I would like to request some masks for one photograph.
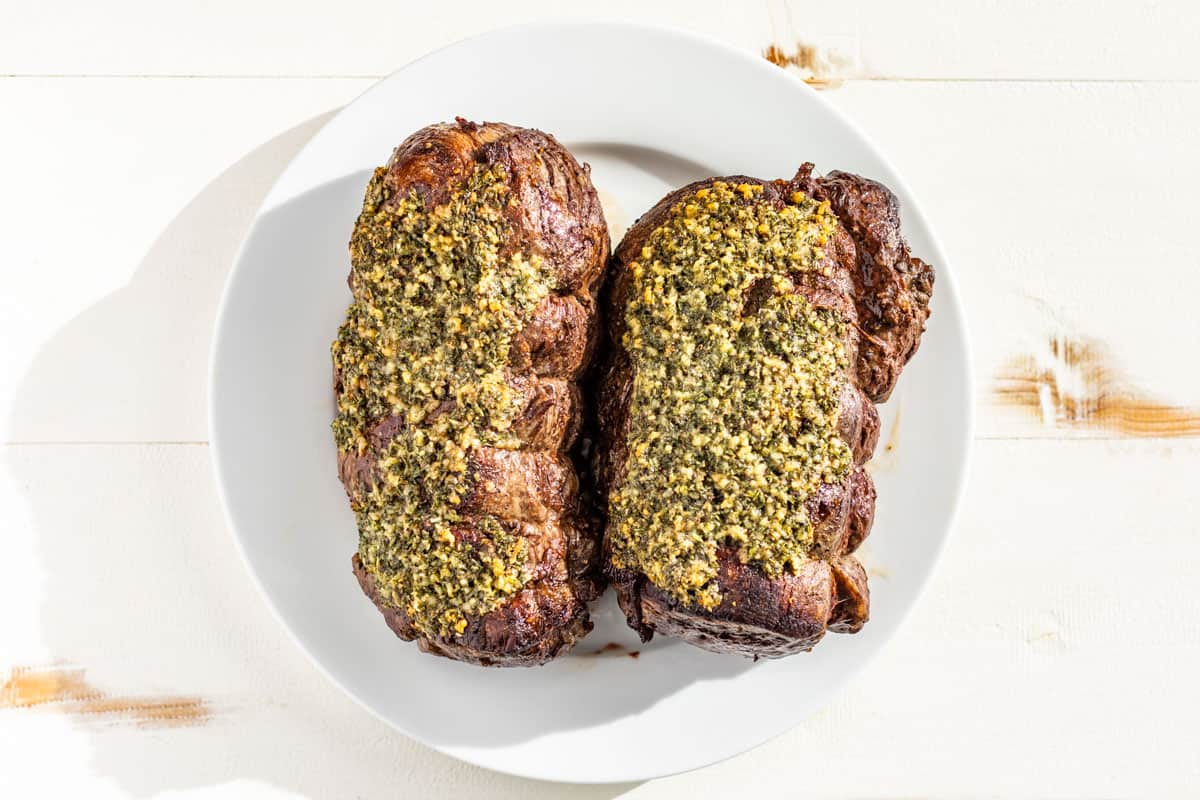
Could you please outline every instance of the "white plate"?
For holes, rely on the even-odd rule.
[[[461,42],[416,61],[373,87],[329,122],[287,168],[264,203],[226,286],[214,340],[210,405],[213,456],[228,519],[253,574],[282,622],[321,669],[361,704],[408,735],[463,760],[513,774],[563,781],[600,782],[644,779],[691,769],[743,752],[797,724],[881,648],[911,608],[946,538],[962,486],[972,426],[971,386],[963,318],[950,265],[903,181],[864,136],[811,89],[760,58],[682,33],[622,25],[557,23],[511,28]],[[617,240],[627,224],[671,189],[700,177],[741,173],[767,178],[788,177],[805,160],[883,180],[902,200],[904,228],[914,250],[938,269],[932,316],[918,355],[906,370],[883,418],[884,441],[900,409],[900,437],[874,470],[879,496],[877,518],[865,559],[873,570],[871,623],[857,636],[828,635],[813,653],[767,663],[710,654],[661,637],[644,647],[623,624],[610,594],[595,605],[596,629],[572,654],[542,668],[488,670],[430,657],[394,637],[355,582],[349,563],[357,541],[354,521],[336,475],[329,347],[347,305],[348,240],[370,171],[411,131],[456,116],[536,127],[552,133],[591,167]]]

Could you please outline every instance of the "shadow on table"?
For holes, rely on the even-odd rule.
[[[211,718],[197,726],[85,726],[95,771],[135,796],[236,781],[262,782],[306,796],[378,794],[380,787],[422,787],[423,796],[560,797],[567,787],[505,776],[462,764],[403,737],[359,708],[319,676],[270,617],[246,576],[221,517],[204,441],[189,447],[141,447],[112,444],[65,445],[62,458],[30,456],[30,448],[8,448],[7,466],[31,503],[30,515],[45,579],[39,617],[46,647],[56,659],[107,668],[113,681],[137,679],[134,689],[202,694]],[[203,418],[208,348],[216,304],[235,252],[263,197],[283,167],[331,115],[326,113],[286,132],[253,151],[220,175],[186,206],[155,242],[129,283],[65,325],[39,353],[19,388],[14,417],[24,430],[52,432],[59,415],[95,414],[93,430],[138,431],[139,420]],[[690,679],[631,685],[600,717],[613,718],[648,707]],[[97,469],[131,476],[120,497],[107,496],[88,479]],[[278,224],[294,212],[307,219],[320,199],[310,194],[271,213]],[[574,787],[572,796],[610,798],[636,784]],[[574,727],[566,698],[560,698],[550,728]],[[64,375],[72,375],[77,391],[63,398]],[[740,671],[749,665],[728,661],[715,672]],[[603,753],[579,753],[579,758],[603,758]],[[470,732],[461,743],[484,741]],[[191,417],[178,411],[192,403]]]
[[[227,504],[243,533],[242,546],[257,576],[290,626],[320,663],[386,719],[420,720],[413,733],[440,747],[502,749],[558,731],[585,729],[637,714],[694,683],[730,677],[752,667],[749,661],[654,643],[654,657],[612,661],[586,678],[576,671],[581,660],[570,656],[540,669],[480,670],[471,666],[427,658],[385,636],[380,617],[358,590],[344,564],[356,542],[344,493],[329,467],[336,459],[331,437],[312,434],[326,430],[333,408],[329,396],[328,340],[344,316],[345,280],[340,264],[345,260],[345,233],[356,214],[369,172],[361,171],[312,188],[263,213],[248,243],[225,306],[215,374],[213,436],[219,440],[218,460]],[[579,649],[588,650],[612,641],[637,650],[637,639],[624,624],[619,630],[597,631]],[[605,695],[580,697],[581,690],[601,689]],[[406,691],[397,690],[397,673],[402,673]]]

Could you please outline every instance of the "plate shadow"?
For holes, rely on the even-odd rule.
[[[74,430],[111,430],[114,441],[4,448],[4,465],[25,498],[43,580],[43,592],[25,613],[37,613],[44,646],[53,658],[82,666],[145,695],[165,692],[200,696],[212,713],[206,722],[189,727],[96,726],[80,720],[93,771],[135,798],[225,783],[268,784],[301,796],[378,796],[402,786],[420,786],[425,797],[460,797],[467,794],[517,798],[614,797],[637,785],[573,786],[520,779],[468,765],[412,741],[358,708],[317,673],[277,626],[253,590],[222,519],[203,436],[208,354],[217,301],[235,253],[270,186],[294,155],[332,115],[332,110],[287,131],[251,151],[213,180],[182,209],[149,249],[129,283],[73,318],[44,345],[20,383],[11,421],[25,430],[53,431],[63,415],[75,415]],[[140,443],[135,434],[164,420],[200,420],[195,443]],[[97,469],[129,477],[118,499],[92,479]],[[71,398],[62,398],[64,384],[76,386]]]

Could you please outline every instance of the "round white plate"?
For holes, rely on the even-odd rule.
[[[379,83],[332,119],[290,164],[266,199],[226,286],[213,345],[210,408],[213,457],[228,519],[253,574],[285,627],[326,674],[361,704],[408,735],[463,760],[513,774],[563,781],[600,782],[644,779],[696,768],[744,751],[796,725],[883,646],[913,604],[946,538],[962,486],[972,426],[971,386],[963,317],[950,266],[904,182],[863,135],[810,88],[761,58],[682,33],[624,25],[559,23],[512,28],[470,39],[422,58]],[[877,459],[878,513],[863,558],[872,569],[872,620],[860,635],[828,635],[814,652],[768,663],[715,655],[660,637],[644,647],[622,622],[610,593],[593,607],[597,629],[568,656],[542,668],[487,670],[428,656],[394,637],[357,585],[349,563],[357,541],[355,523],[336,475],[329,347],[347,305],[348,240],[369,175],[409,133],[427,124],[459,117],[507,122],[549,131],[592,168],[616,243],[627,225],[668,191],[697,178],[740,173],[766,178],[789,177],[807,159],[821,172],[839,168],[881,180],[901,197],[904,228],[914,251],[938,269],[932,315],[920,349],[883,414],[882,440],[895,446]]]

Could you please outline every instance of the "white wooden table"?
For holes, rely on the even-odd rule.
[[[975,796],[1058,797],[1195,796],[1200,790],[1200,333],[1196,296],[1200,293],[1200,9],[1190,0],[1142,3],[949,0],[924,2],[746,3],[618,0],[575,7],[548,1],[407,4],[398,0],[39,3],[2,0],[0,13],[0,680],[0,797],[428,797]],[[638,785],[569,788],[501,776],[447,759],[376,722],[317,673],[266,610],[237,556],[218,507],[209,462],[204,404],[208,345],[217,295],[258,202],[287,161],[330,115],[380,77],[424,52],[474,32],[549,15],[630,19],[690,28],[760,53],[771,44],[809,64],[835,104],[872,134],[920,196],[955,263],[971,322],[980,408],[974,464],[960,522],[932,584],[902,632],[850,688],[792,732],[750,753],[698,772]]]

